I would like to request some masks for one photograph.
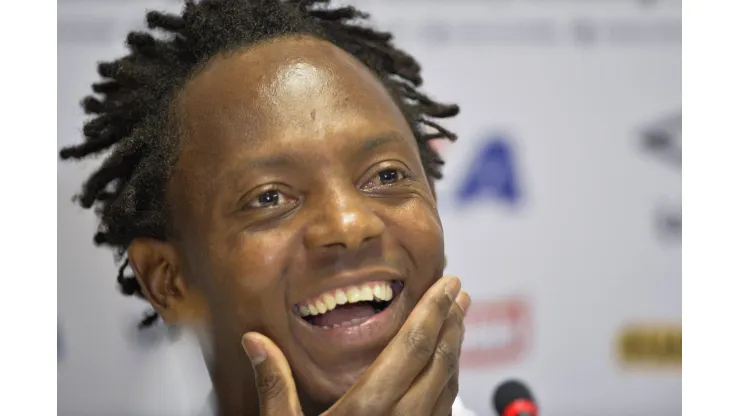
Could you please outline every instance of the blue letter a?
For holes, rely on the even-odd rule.
[[[504,140],[496,138],[482,147],[475,160],[459,191],[459,200],[464,201],[485,197],[497,199],[513,204],[519,201],[520,193],[514,171],[511,148]]]

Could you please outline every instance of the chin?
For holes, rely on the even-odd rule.
[[[330,407],[344,395],[358,381],[369,366],[368,365],[359,369],[350,371],[340,374],[328,374],[313,377],[308,383],[301,383],[298,387],[301,392],[301,402],[307,401],[316,405],[309,407],[318,407],[323,409],[318,413]]]

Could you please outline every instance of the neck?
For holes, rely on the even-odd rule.
[[[222,375],[217,371],[212,371],[211,376],[214,388],[215,402],[217,409],[215,413],[218,416],[260,416],[259,403],[254,382],[248,383],[244,380],[237,377],[226,375]],[[306,399],[299,391],[299,398],[304,415],[320,415],[331,406],[324,404],[319,404],[309,399]],[[243,386],[240,388],[235,388],[235,386]],[[251,377],[251,367],[250,372]]]
[[[253,368],[246,354],[238,343],[233,343],[237,345],[216,345],[209,349],[209,353],[204,355],[212,383],[215,397],[215,403],[217,407],[216,416],[260,416],[259,407],[259,399],[257,392]],[[300,383],[296,381],[299,399],[304,415],[319,415],[330,407],[332,403],[318,403],[305,394],[305,390],[301,388]]]
[[[259,401],[257,396],[253,370],[248,358],[237,343],[236,348],[216,347],[211,361],[208,367],[213,386],[218,416],[259,416]]]

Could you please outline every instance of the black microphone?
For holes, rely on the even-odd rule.
[[[509,380],[498,386],[493,395],[493,404],[496,411],[500,416],[538,416],[538,410],[533,397],[530,391],[523,383],[513,380]]]

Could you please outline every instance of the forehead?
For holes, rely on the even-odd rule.
[[[180,116],[184,134],[183,151],[190,149],[208,150],[210,154],[222,150],[233,152],[248,146],[252,152],[267,147],[310,144],[320,138],[328,138],[343,130],[356,130],[373,126],[408,128],[405,119],[382,84],[362,63],[329,42],[303,36],[277,39],[218,57],[188,83],[180,95]]]
[[[336,167],[350,160],[347,156],[378,137],[401,137],[404,147],[418,156],[415,139],[403,115],[382,84],[367,67],[339,48],[328,42],[308,37],[294,37],[274,40],[217,57],[187,83],[179,95],[177,112],[181,128],[180,152],[168,191],[179,211],[203,214],[214,197],[253,174],[255,161],[286,156],[300,159],[304,169],[312,170],[318,166]]]

